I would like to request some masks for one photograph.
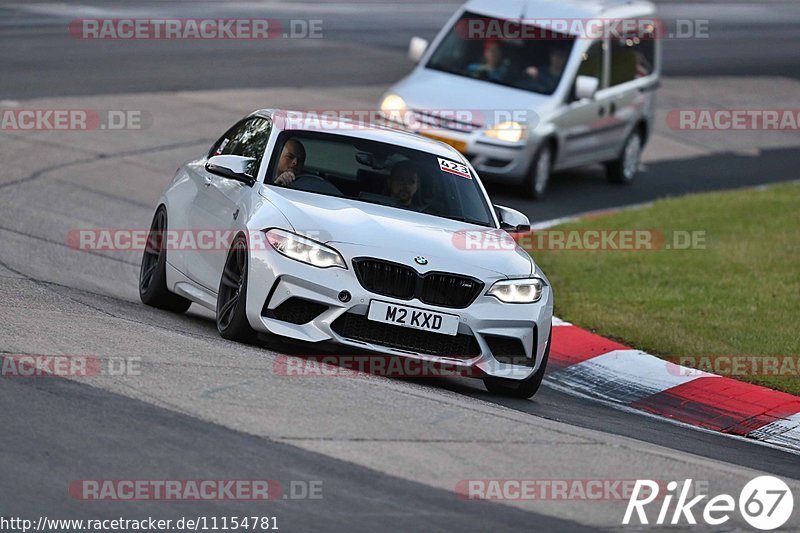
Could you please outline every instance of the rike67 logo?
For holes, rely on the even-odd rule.
[[[714,526],[722,525],[729,521],[737,506],[737,502],[732,495],[724,494],[718,495],[701,504],[709,495],[695,495],[689,500],[692,491],[692,479],[686,479],[681,487],[677,481],[668,482],[666,494],[659,494],[660,484],[651,480],[637,480],[622,522],[623,525],[631,524],[634,512],[639,524],[649,524],[645,506],[660,499],[661,504],[655,525],[679,525],[684,519],[686,524],[694,525],[698,523],[694,513],[698,514],[706,524]],[[748,482],[738,496],[738,511],[747,523],[752,527],[759,530],[773,530],[782,526],[790,519],[793,509],[793,495],[788,485],[780,479],[772,476],[760,476]],[[671,514],[671,504],[678,497]]]

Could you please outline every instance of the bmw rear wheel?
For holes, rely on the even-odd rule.
[[[141,263],[139,278],[139,291],[140,299],[144,304],[158,308],[180,313],[184,312],[191,306],[191,301],[167,290],[166,265],[166,246],[167,214],[166,208],[162,205],[157,210],[152,221]]]

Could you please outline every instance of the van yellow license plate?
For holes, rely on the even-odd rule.
[[[462,141],[457,140],[446,137],[428,133],[421,133],[423,136],[442,142],[451,146],[463,154],[465,154],[467,150],[467,143]]]

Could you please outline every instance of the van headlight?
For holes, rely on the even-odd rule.
[[[347,269],[345,262],[339,252],[332,248],[316,241],[282,229],[273,228],[265,231],[269,243],[275,250],[286,257],[320,268],[338,267]]]
[[[505,303],[533,303],[539,301],[542,296],[544,285],[544,281],[538,278],[528,278],[526,279],[519,279],[499,281],[494,284],[486,294],[493,296]]]
[[[404,100],[398,95],[390,93],[385,96],[381,102],[380,107],[385,114],[396,113],[401,113],[407,110],[407,106]]]
[[[495,125],[484,133],[484,136],[510,143],[515,143],[519,142],[527,137],[527,127],[519,122],[509,121],[505,122],[502,122]]]

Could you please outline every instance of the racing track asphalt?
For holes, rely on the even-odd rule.
[[[188,517],[274,516],[280,529],[291,531],[341,531],[410,530],[443,531],[476,529],[484,531],[520,531],[533,524],[548,530],[577,532],[593,530],[574,522],[488,503],[481,505],[456,498],[452,492],[395,477],[279,442],[242,433],[162,408],[65,379],[0,379],[0,404],[5,412],[14,411],[25,415],[3,419],[2,447],[4,480],[0,493],[3,503],[0,516],[12,516],[84,519],[144,518],[152,515],[160,520]],[[87,502],[63,497],[71,481],[83,479],[109,479],[109,471],[117,479],[163,479],[264,479],[263,472],[281,483],[283,495],[292,496],[289,480],[322,480],[322,499],[278,499],[272,502],[213,501],[209,502]]]

